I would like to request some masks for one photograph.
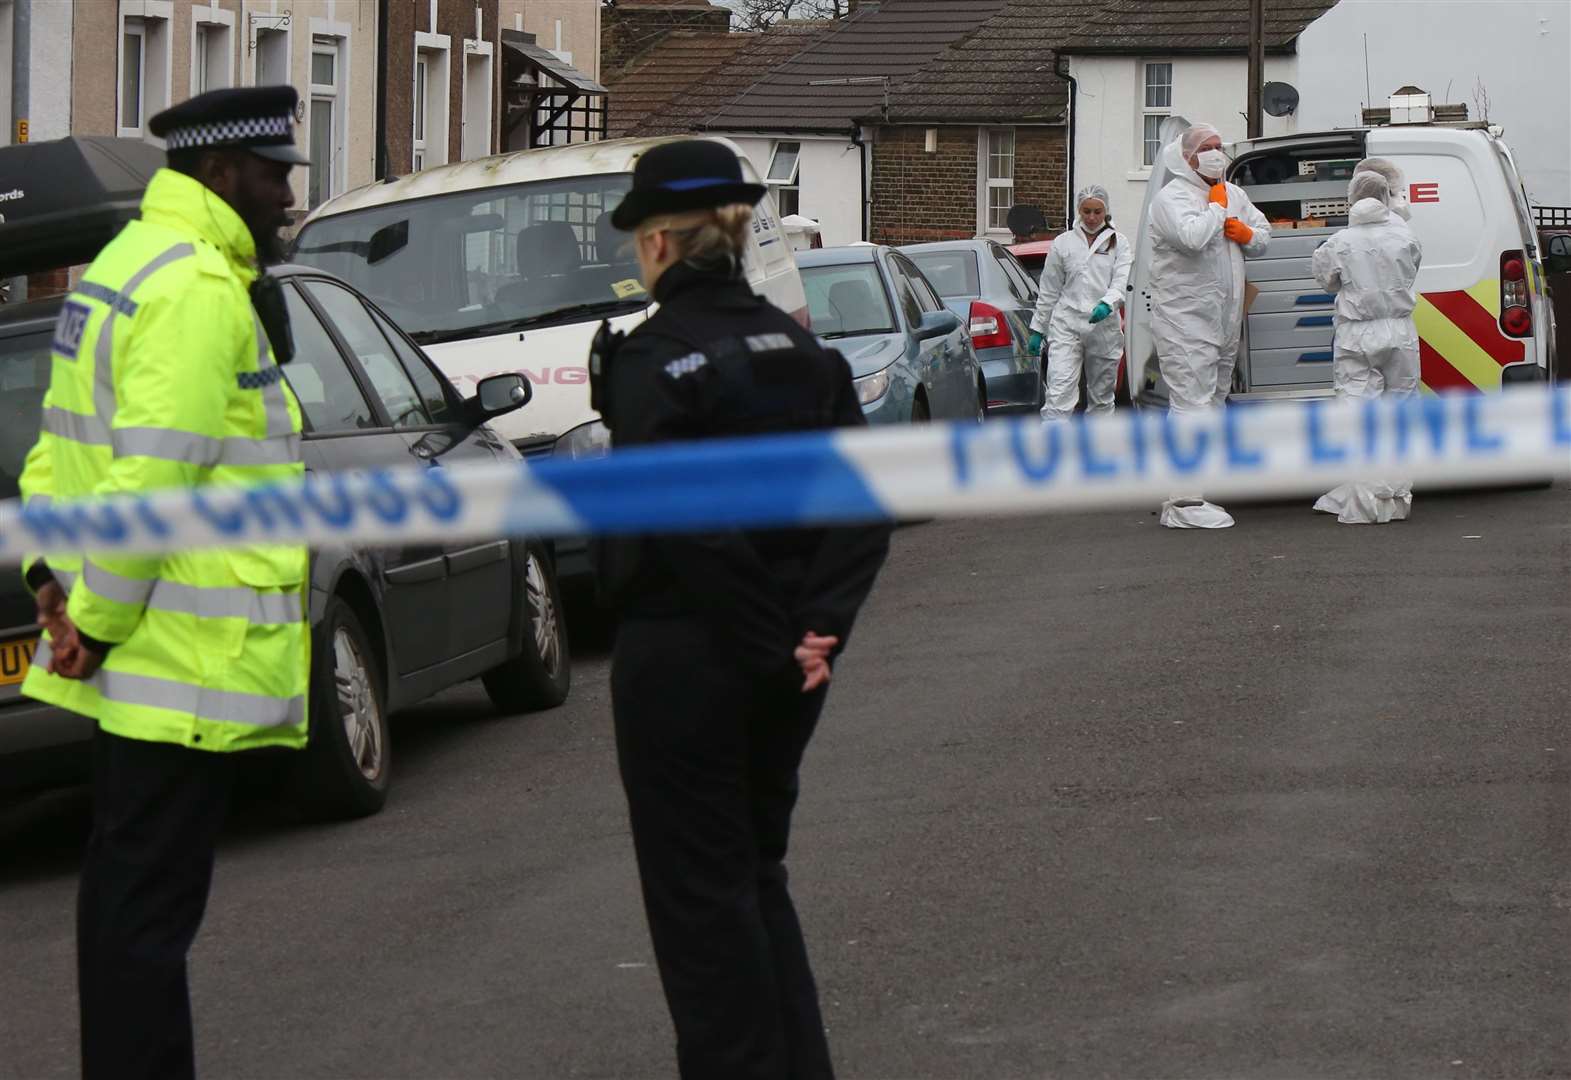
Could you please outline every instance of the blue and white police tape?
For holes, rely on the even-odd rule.
[[[1034,419],[808,433],[746,440],[690,442],[624,450],[596,459],[307,475],[303,482],[246,489],[209,488],[66,502],[37,499],[0,503],[0,563],[17,563],[25,552],[112,550],[150,552],[277,542],[380,545],[510,536],[540,537],[780,526],[1153,505],[1173,494],[1237,497],[1318,493],[1349,479],[1400,478],[1419,483],[1473,484],[1571,475],[1571,389],[1534,387],[1495,393],[1355,401],[1306,400],[1240,405],[1189,417],[1142,410],[1065,425],[1043,425]]]

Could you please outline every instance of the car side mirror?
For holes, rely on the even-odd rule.
[[[960,320],[953,312],[946,310],[924,313],[915,331],[915,337],[920,341],[946,336],[960,328]]]
[[[470,399],[471,415],[482,422],[504,415],[524,406],[532,400],[532,385],[526,376],[520,373],[506,373],[487,377],[478,383],[475,397]]]

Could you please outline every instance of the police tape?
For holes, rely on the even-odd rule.
[[[440,543],[505,536],[551,537],[789,526],[1154,505],[1173,494],[1203,494],[1212,499],[1317,493],[1348,480],[1399,478],[1421,484],[1475,484],[1571,476],[1571,388],[1530,387],[1489,394],[1429,395],[1367,401],[1300,400],[1243,404],[1192,416],[1137,409],[1068,424],[1043,425],[1034,418],[815,432],[753,439],[696,441],[626,449],[596,459],[552,459],[458,467],[435,465],[308,475],[300,482],[247,488],[200,488],[67,502],[38,499],[0,503],[0,563],[17,564],[26,552],[77,551],[154,552],[286,542],[316,546]]]

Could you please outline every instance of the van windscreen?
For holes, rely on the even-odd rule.
[[[322,218],[305,226],[294,245],[293,260],[343,277],[371,298],[417,341],[431,343],[503,332],[528,325],[596,318],[644,307],[650,300],[640,283],[630,235],[612,227],[609,216],[630,188],[630,174],[600,174],[479,189],[383,205]]]

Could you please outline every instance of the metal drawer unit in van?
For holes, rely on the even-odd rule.
[[[1250,389],[1329,387],[1331,380],[1334,296],[1322,289],[1315,280],[1310,266],[1314,250],[1338,230],[1331,228],[1275,231],[1265,254],[1246,258],[1246,279],[1259,290],[1246,318],[1245,343],[1249,358],[1248,375]]]

